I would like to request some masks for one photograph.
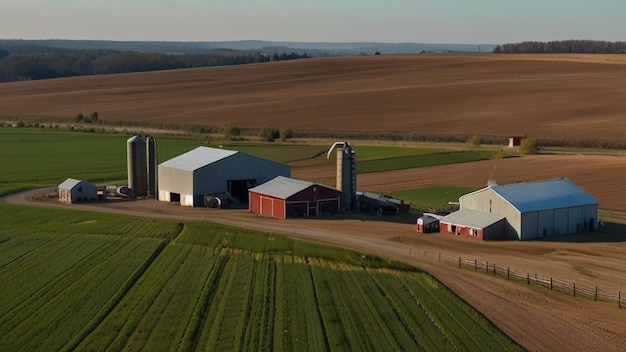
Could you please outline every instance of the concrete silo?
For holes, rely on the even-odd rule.
[[[331,153],[336,147],[340,147],[337,151],[337,165],[336,188],[341,191],[341,210],[358,210],[356,194],[356,154],[352,149],[348,142],[335,142],[330,148],[327,154],[327,159],[329,158]]]
[[[154,198],[158,198],[158,192],[157,185],[158,187],[157,172],[157,167],[158,163],[157,152],[156,139],[151,136],[146,137],[147,145],[147,170],[148,192],[148,196]]]
[[[144,197],[147,195],[147,162],[146,141],[138,136],[133,136],[127,140],[127,157],[128,179],[128,185],[134,192],[135,196]]]

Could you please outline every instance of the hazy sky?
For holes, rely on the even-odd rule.
[[[626,41],[626,0],[377,0],[257,0],[7,0],[0,0],[0,39],[92,39],[115,40],[214,41],[255,39],[276,41],[335,42],[358,41],[433,43],[501,44],[525,41],[543,41],[573,39],[587,39],[613,41]]]

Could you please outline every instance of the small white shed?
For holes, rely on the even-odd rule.
[[[58,191],[59,201],[71,204],[84,202],[97,201],[97,187],[93,184],[85,181],[69,178],[58,186]]]

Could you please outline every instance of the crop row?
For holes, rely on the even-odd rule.
[[[61,253],[51,248],[49,252],[44,254],[43,261],[37,263],[27,260],[13,263],[11,273],[18,271],[22,278],[31,278],[31,282],[12,279],[10,289],[13,294],[6,313],[0,321],[0,327],[4,340],[3,345],[12,350],[33,350],[45,346],[50,349],[57,350],[61,347],[83,328],[102,309],[115,293],[150,254],[158,243],[145,240],[123,240],[112,238],[87,241],[58,242],[66,246]],[[52,257],[45,254],[54,253]]]
[[[428,275],[381,258],[270,234],[199,222],[180,223],[169,221],[130,218],[115,230],[107,229],[103,235],[94,224],[107,223],[124,217],[84,212],[47,212],[49,233],[24,221],[31,212],[19,207],[6,218],[13,227],[0,229],[0,281],[6,294],[0,302],[0,345],[10,350],[86,350],[111,351],[156,350],[179,351],[204,350],[269,350],[282,351],[305,350],[464,350],[469,349],[514,350],[515,346],[483,317]],[[75,229],[61,232],[57,227]],[[162,234],[150,239],[150,233]],[[161,233],[156,224],[163,224]]]
[[[399,278],[432,319],[451,342],[457,350],[468,350],[480,347],[485,350],[521,350],[517,345],[513,344],[503,333],[498,330],[485,318],[429,275],[412,276],[400,275]]]
[[[183,224],[174,220],[156,219],[145,219],[123,215],[81,211],[79,212],[66,209],[47,209],[43,211],[36,208],[4,205],[0,205],[0,211],[3,215],[3,225],[10,229],[19,229],[19,234],[34,233],[48,233],[50,238],[65,238],[70,234],[74,236],[81,235],[109,235],[142,238],[155,238],[170,239],[178,235],[182,230]],[[14,238],[20,236],[14,236],[9,232],[0,234],[0,235]],[[37,221],[31,220],[37,217]]]

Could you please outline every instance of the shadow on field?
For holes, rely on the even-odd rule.
[[[540,240],[543,242],[559,242],[582,243],[599,243],[622,242],[626,242],[626,225],[624,224],[606,222],[604,228],[597,229],[592,232],[565,235]]]

